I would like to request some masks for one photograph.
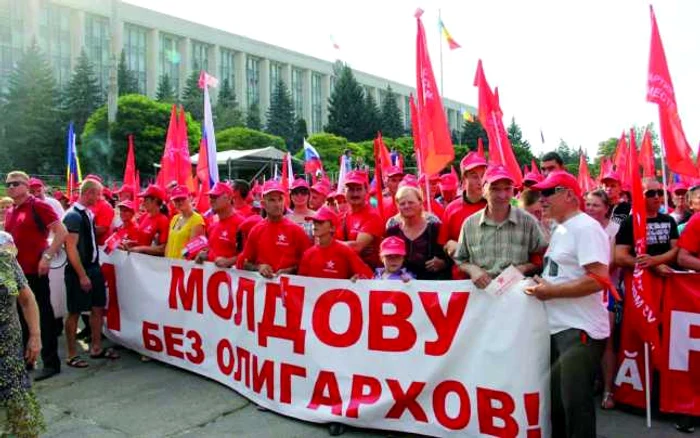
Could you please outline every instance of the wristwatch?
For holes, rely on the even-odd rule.
[[[51,261],[53,258],[53,256],[48,253],[43,253],[42,258],[43,258],[48,261]]]

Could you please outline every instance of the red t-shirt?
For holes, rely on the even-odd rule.
[[[234,208],[235,212],[243,218],[246,218],[256,214],[251,204],[246,203],[243,207],[239,208]]]
[[[263,220],[253,227],[246,241],[242,255],[238,256],[237,265],[239,269],[243,268],[246,261],[258,265],[265,264],[270,265],[275,272],[281,269],[293,267],[298,265],[304,252],[312,244],[302,228],[287,218],[283,218],[278,222],[272,222],[268,219]]]
[[[156,213],[155,215],[145,214],[141,217],[138,224],[139,234],[136,245],[141,246],[151,246],[155,240],[158,245],[167,243],[169,231],[169,220],[167,216],[161,213]]]
[[[343,219],[336,232],[336,238],[343,241],[356,241],[359,233],[366,233],[372,235],[374,238],[371,243],[360,252],[360,256],[363,261],[371,267],[375,268],[380,266],[379,250],[379,246],[385,230],[384,222],[377,212],[368,205],[367,205],[359,211],[355,212],[349,210]]]
[[[43,253],[48,247],[49,227],[60,219],[49,204],[32,196],[31,196],[19,205],[11,207],[7,213],[5,224],[5,230],[12,235],[18,251],[17,259],[22,269],[25,274],[38,274],[38,266]],[[43,224],[43,230],[41,230],[35,219],[35,213]]]
[[[384,219],[385,223],[392,217],[398,214],[398,208],[395,201],[394,197],[384,197],[383,199]]]
[[[208,231],[208,237],[209,247],[208,260],[213,261],[219,257],[229,258],[234,256],[238,253],[237,248],[237,240],[236,236],[238,231],[239,226],[243,219],[239,215],[235,213],[225,219],[220,219],[212,224]]]
[[[677,245],[678,247],[686,250],[695,256],[698,256],[700,252],[700,214],[694,214],[689,221],[688,221],[680,235]]]
[[[97,242],[98,246],[102,246],[110,235],[110,230],[114,219],[115,213],[113,207],[103,198],[90,208],[95,217],[95,227],[106,227],[108,231],[97,235]]]
[[[445,210],[443,206],[435,199],[431,199],[431,204],[430,212],[439,218],[441,222],[442,222],[444,218]],[[426,211],[428,211],[427,204],[424,207]]]
[[[348,279],[357,274],[361,278],[369,279],[373,278],[373,272],[360,258],[353,250],[346,245],[334,239],[329,246],[324,248],[318,245],[316,245],[306,250],[301,260],[298,271],[298,275],[320,278]]]
[[[447,241],[452,240],[457,241],[461,232],[462,226],[465,220],[474,213],[481,210],[486,207],[486,201],[483,199],[475,203],[465,202],[461,197],[451,202],[444,211],[443,216],[443,226],[440,227],[440,232],[438,238],[438,243],[444,245]]]

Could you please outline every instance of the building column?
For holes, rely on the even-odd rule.
[[[188,78],[191,73],[192,69],[191,60],[192,46],[190,38],[185,37],[179,40],[178,45],[178,50],[180,54],[181,58],[180,67],[180,85],[179,89],[181,93],[185,88]]]
[[[39,30],[40,4],[40,0],[27,0],[26,5],[25,14],[23,18],[25,23],[24,36],[24,45],[27,47],[31,46],[34,41],[39,42]]]
[[[208,57],[209,69],[208,73],[219,79],[219,87],[223,86],[223,78],[220,77],[221,54],[220,45],[214,45],[208,47]],[[218,91],[209,94],[213,105],[215,105],[218,99]]]
[[[158,29],[153,29],[148,32],[147,39],[147,44],[146,51],[147,55],[146,66],[147,75],[146,82],[146,92],[149,97],[155,98],[160,78],[159,65],[160,43],[160,35]]]
[[[71,13],[70,21],[71,29],[70,33],[71,49],[71,70],[74,70],[77,64],[77,61],[81,53],[85,46],[85,11],[73,10]]]
[[[380,96],[379,89],[374,87],[372,87],[371,90],[372,95],[378,107],[380,104]]]
[[[331,80],[331,75],[323,75],[321,79],[321,100],[322,112],[321,110],[322,118],[322,126],[327,125],[328,121],[328,111],[329,101],[331,94],[331,86],[330,88]]]
[[[265,125],[267,112],[270,105],[270,97],[272,84],[270,84],[270,61],[266,58],[262,58],[259,63],[259,74],[260,108],[261,120]]]
[[[240,110],[245,112],[247,108],[247,55],[243,52],[236,52],[234,57],[235,71],[235,91]]]
[[[291,90],[292,86],[292,66],[289,64],[283,64],[281,68],[281,78],[284,82],[288,89]]]
[[[303,112],[303,117],[307,123],[307,127],[312,127],[312,116],[311,118],[312,111],[311,80],[312,72],[308,69],[304,69],[302,77],[302,92],[303,100],[302,104]]]

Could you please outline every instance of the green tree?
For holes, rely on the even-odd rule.
[[[381,103],[381,129],[383,136],[391,138],[397,138],[403,136],[404,128],[402,120],[402,115],[397,102],[396,97],[390,85],[388,86],[383,100]]]
[[[522,131],[518,124],[515,122],[515,118],[513,117],[510,124],[507,129],[508,137],[517,160],[521,167],[525,164],[529,164],[534,157],[531,150],[531,147],[528,141],[523,138]]]
[[[364,113],[364,133],[361,140],[366,140],[375,138],[377,136],[377,132],[381,130],[381,113],[372,93],[367,92],[365,95],[364,104],[365,108]]]
[[[365,111],[366,107],[362,88],[355,78],[349,66],[343,65],[342,67],[336,66],[336,72],[337,80],[329,101],[329,108],[328,123],[325,128],[326,132],[335,134],[351,141],[359,141],[366,140]]]
[[[156,100],[160,102],[167,103],[174,103],[176,100],[175,92],[173,86],[170,76],[167,74],[165,74],[160,77],[156,93]]]
[[[461,139],[460,143],[468,146],[469,150],[477,150],[478,140],[481,137],[485,149],[488,148],[488,138],[486,132],[478,119],[474,119],[473,121],[465,120],[462,129]]]
[[[288,150],[294,152],[300,148],[301,144],[295,144],[295,121],[294,108],[290,91],[282,80],[279,80],[274,89],[267,112],[265,132],[284,138]]]
[[[12,71],[7,82],[8,88],[3,97],[3,104],[0,108],[0,154],[3,172],[14,169],[18,169],[37,174],[55,174],[61,169],[65,169],[65,127],[62,123],[62,114],[60,108],[60,94],[51,68],[35,42],[25,52]]]
[[[70,81],[64,93],[64,106],[68,119],[74,122],[75,130],[76,134],[82,132],[85,123],[92,113],[103,104],[103,94],[98,81],[93,65],[90,61],[84,49],[80,55],[76,66]]]
[[[283,151],[287,151],[284,139],[280,137],[244,127],[232,127],[216,133],[217,148],[219,151],[230,150],[241,150],[265,148],[271,146]]]
[[[306,121],[302,118],[298,118],[295,122],[295,131],[293,141],[293,148],[289,150],[297,151],[303,148],[303,140],[308,137],[308,133]]]
[[[117,75],[118,89],[119,96],[139,93],[138,81],[136,73],[129,69],[126,60],[125,52],[123,49],[121,52]]]
[[[214,122],[216,130],[219,131],[232,127],[240,127],[245,126],[243,115],[238,106],[233,89],[228,78],[223,80],[222,85],[219,91],[217,103],[214,112]]]
[[[262,129],[262,124],[260,115],[260,111],[259,107],[257,103],[255,103],[248,108],[246,115],[246,126],[247,128],[259,131]]]
[[[117,102],[119,116],[116,122],[108,126],[107,119],[107,107],[103,106],[93,113],[86,123],[82,136],[83,145],[79,150],[81,164],[84,171],[119,178],[123,175],[127,151],[127,140],[129,133],[134,135],[136,165],[140,172],[142,181],[155,175],[154,164],[160,162],[163,153],[167,131],[171,113],[171,104],[154,101],[144,95],[132,94],[119,97]],[[186,117],[190,154],[198,150],[202,126],[187,112]]]
[[[199,71],[194,70],[187,78],[181,97],[180,102],[184,107],[186,111],[190,112],[195,119],[199,121],[203,120],[203,91],[199,86]]]

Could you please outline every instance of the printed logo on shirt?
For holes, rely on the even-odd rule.
[[[353,225],[353,229],[355,230],[359,230],[361,226],[361,223],[357,222],[356,221]]]
[[[284,234],[280,233],[279,235],[278,233],[277,245],[280,246],[289,246],[289,242],[287,242],[287,238]]]
[[[647,222],[647,245],[651,245],[666,244],[670,242],[671,222],[663,222],[659,223],[655,222]]]
[[[544,260],[544,267],[543,272],[546,272],[548,276],[553,277],[557,277],[559,268],[558,264],[550,259],[549,257],[545,257]]]
[[[338,272],[335,268],[335,263],[331,260],[326,263],[326,267],[322,270],[325,272],[333,273],[337,273]]]

